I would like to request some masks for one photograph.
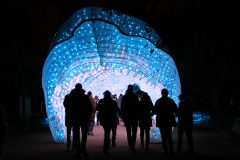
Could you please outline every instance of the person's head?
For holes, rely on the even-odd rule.
[[[92,92],[90,91],[88,91],[87,94],[88,96],[92,96]]]
[[[113,99],[117,99],[117,94],[115,94],[111,97],[113,97]]]
[[[97,95],[93,98],[96,100],[100,99],[99,98]]]
[[[75,85],[75,89],[80,90],[82,89],[82,84],[78,83]]]
[[[163,97],[167,97],[168,95],[168,90],[164,88],[164,90],[163,88],[161,92],[162,96]]]
[[[121,98],[122,96],[122,94],[120,94],[118,98]]]
[[[143,100],[149,100],[150,98],[150,97],[147,92],[143,92],[142,97]]]
[[[180,101],[185,99],[186,97],[184,93],[181,93],[178,97]]]
[[[110,91],[108,90],[107,90],[103,93],[105,99],[106,98],[112,98],[112,95]]]
[[[128,85],[127,92],[133,92],[133,85]]]

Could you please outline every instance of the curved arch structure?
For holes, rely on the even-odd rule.
[[[48,56],[43,67],[42,84],[44,92],[46,108],[49,123],[52,135],[56,142],[65,142],[66,138],[64,120],[65,114],[63,104],[64,96],[72,90],[77,82],[81,83],[86,91],[92,91],[93,95],[97,95],[101,98],[104,91],[108,89],[114,94],[124,94],[128,84],[136,83],[140,86],[141,90],[148,92],[154,103],[161,95],[161,89],[166,87],[169,91],[169,96],[173,98],[176,102],[181,89],[178,72],[173,60],[166,52],[166,48],[164,47],[160,38],[154,29],[142,21],[134,17],[111,10],[107,10],[102,8],[91,8],[82,9],[76,12],[59,30],[56,34],[50,48]]]

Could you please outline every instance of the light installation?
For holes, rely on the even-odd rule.
[[[209,125],[210,121],[210,117],[207,113],[199,112],[194,112],[193,115],[193,124],[197,126],[200,125],[205,126]]]
[[[124,94],[128,84],[137,84],[141,90],[148,92],[154,102],[161,97],[161,89],[166,87],[169,91],[169,96],[178,103],[178,96],[181,90],[178,72],[173,60],[166,52],[166,48],[155,30],[144,22],[134,17],[111,10],[95,7],[79,9],[72,17],[62,25],[56,34],[49,50],[49,53],[44,65],[42,74],[42,82],[49,125],[53,138],[56,142],[63,143],[66,141],[65,125],[65,111],[63,105],[63,99],[74,87],[76,83],[81,83],[86,91],[92,91],[93,95],[97,95],[101,98],[105,90],[109,90],[114,94]]]

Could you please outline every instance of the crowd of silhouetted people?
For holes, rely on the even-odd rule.
[[[142,91],[135,93],[133,85],[128,85],[127,89],[124,95],[121,94],[117,99],[117,95],[113,95],[109,90],[104,91],[103,98],[99,100],[97,96],[93,97],[91,90],[86,93],[79,82],[71,92],[65,96],[63,104],[65,108],[65,124],[67,132],[67,151],[72,150],[76,151],[76,156],[80,156],[82,154],[86,156],[89,154],[86,152],[87,136],[94,136],[93,130],[95,123],[95,116],[97,119],[97,125],[101,125],[104,130],[103,155],[109,154],[110,146],[115,147],[116,145],[116,139],[117,127],[119,123],[119,120],[122,120],[126,129],[128,146],[133,153],[136,153],[135,147],[138,127],[140,128],[140,138],[141,146],[145,148],[148,152],[150,150],[149,146],[150,136],[150,129],[152,126],[152,119],[153,115],[156,115],[156,127],[159,127],[162,140],[163,153],[167,155],[173,155],[174,151],[172,135],[172,127],[178,127],[178,135],[177,152],[182,152],[182,144],[183,134],[186,133],[190,153],[194,153],[192,133],[193,125],[193,107],[190,100],[185,94],[180,94],[179,97],[180,102],[178,107],[174,100],[168,97],[168,90],[164,89],[160,90],[162,97],[158,99],[154,105],[147,92]],[[72,140],[70,139],[72,134]]]

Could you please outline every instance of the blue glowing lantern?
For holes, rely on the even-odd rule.
[[[148,92],[154,103],[161,95],[161,89],[166,87],[169,91],[169,96],[173,98],[178,103],[177,97],[181,90],[178,72],[173,59],[166,53],[167,51],[156,31],[144,22],[134,17],[111,10],[94,7],[79,9],[67,22],[62,25],[56,34],[49,50],[49,54],[45,62],[43,69],[42,85],[43,85],[47,115],[49,124],[53,138],[57,142],[62,143],[66,141],[66,137],[64,121],[65,115],[63,104],[64,96],[72,90],[76,83],[82,83],[83,87],[86,91],[92,91],[93,95],[97,95],[101,98],[104,91],[108,89],[114,94],[124,94],[128,84],[136,84],[144,91]]]

